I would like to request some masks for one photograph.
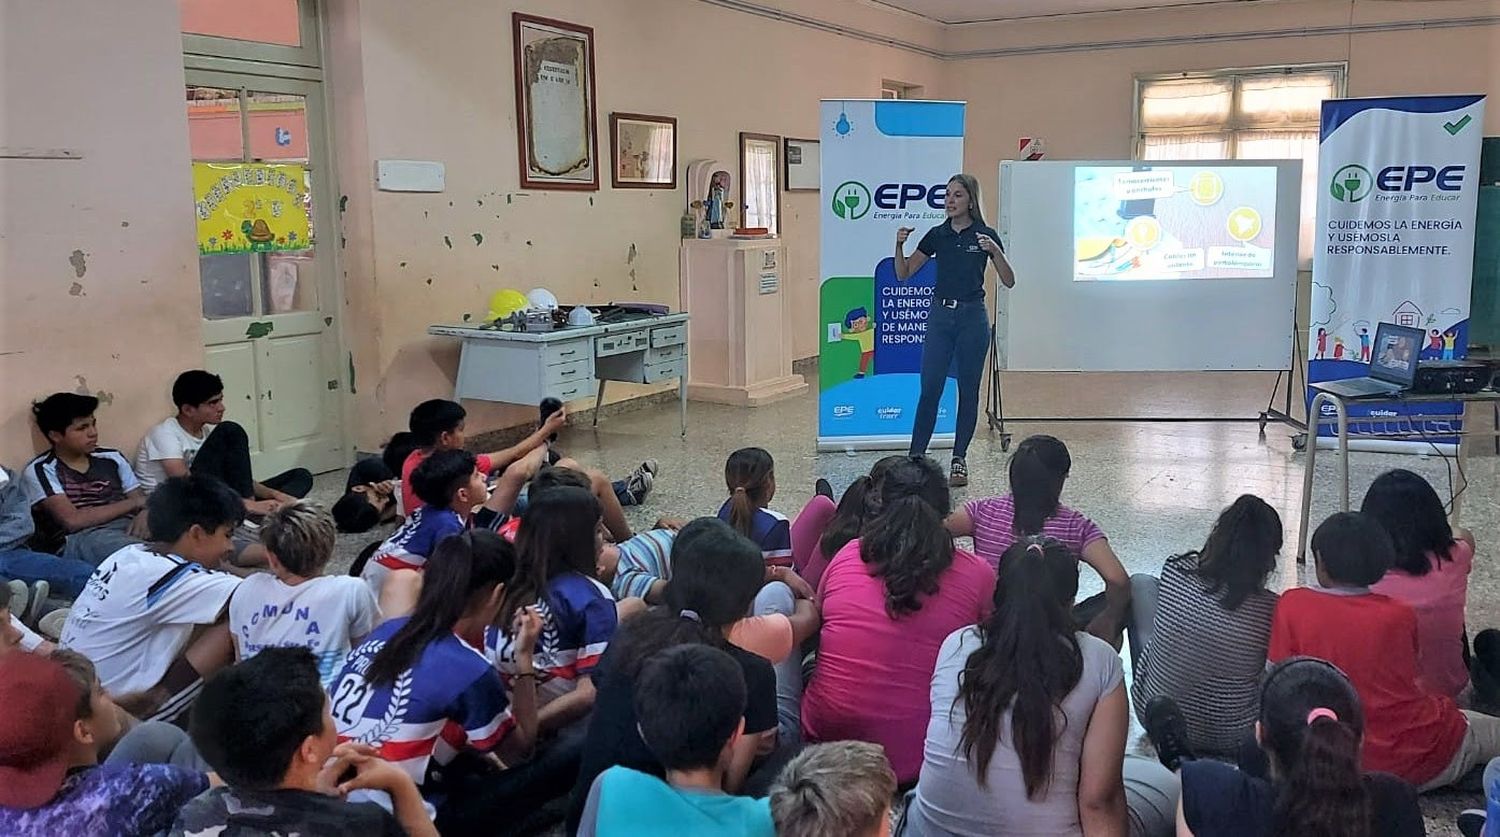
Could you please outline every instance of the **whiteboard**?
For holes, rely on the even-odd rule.
[[[1276,171],[1275,243],[1271,278],[1153,280],[1149,281],[1074,281],[1073,201],[1077,167],[1126,167],[1146,165],[1144,161],[1033,161],[1000,163],[998,233],[1016,275],[1016,288],[997,292],[995,324],[1002,368],[1018,371],[1211,371],[1288,369],[1293,345],[1301,187],[1301,161],[1212,161],[1212,167],[1274,167]],[[1209,161],[1152,161],[1149,166],[1202,165]]]

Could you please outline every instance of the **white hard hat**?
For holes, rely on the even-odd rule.
[[[533,308],[547,310],[554,310],[558,308],[559,304],[555,295],[546,289],[538,287],[531,290],[526,295],[530,304]]]
[[[596,319],[594,313],[587,307],[580,305],[571,309],[568,316],[568,325],[573,326],[591,326],[596,324]]]

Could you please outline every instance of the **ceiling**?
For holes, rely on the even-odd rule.
[[[1234,2],[1234,0],[875,0],[881,4],[893,7],[943,23],[953,24],[1089,13],[1141,10],[1176,6],[1203,5],[1209,2]]]

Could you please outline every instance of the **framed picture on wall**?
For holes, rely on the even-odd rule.
[[[594,64],[594,34],[591,28],[517,12],[512,14],[520,181],[522,189],[598,190],[599,181],[597,153]]]
[[[812,139],[785,138],[783,154],[784,164],[784,187],[786,191],[818,191],[820,187],[820,141]]]
[[[780,196],[782,169],[780,158],[782,151],[782,137],[775,135],[740,132],[740,185],[741,227],[767,229],[770,235],[779,235]]]
[[[653,189],[676,190],[676,135],[677,119],[670,117],[617,112],[610,114],[610,128],[612,159],[612,184],[614,188]]]

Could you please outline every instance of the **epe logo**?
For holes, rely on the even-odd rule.
[[[1368,196],[1372,190],[1374,179],[1368,169],[1356,164],[1351,164],[1343,167],[1335,173],[1330,184],[1330,193],[1337,201],[1353,203],[1357,202]]]
[[[872,205],[872,199],[869,189],[861,183],[854,181],[846,181],[835,189],[831,206],[834,213],[838,218],[849,220],[857,220],[868,214]]]

